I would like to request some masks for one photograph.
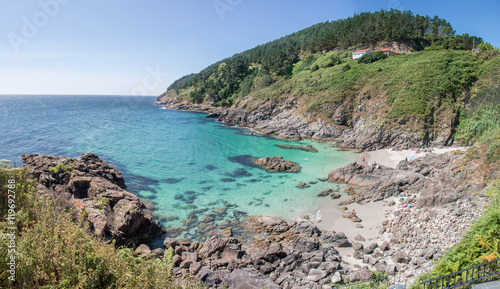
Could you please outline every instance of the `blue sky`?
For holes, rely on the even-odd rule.
[[[439,16],[449,21],[457,32],[479,36],[496,47],[500,47],[500,16],[500,0],[469,1],[385,0],[312,0],[308,1],[282,0],[267,1],[259,0],[193,0],[189,1],[151,0],[144,1],[120,0],[54,0],[22,1],[0,0],[0,94],[80,94],[159,95],[174,80],[186,74],[197,72],[216,61],[320,22],[348,17],[356,13],[386,9],[412,10],[415,14]]]

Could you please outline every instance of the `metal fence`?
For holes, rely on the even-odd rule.
[[[372,288],[373,285],[378,284],[376,285],[383,283],[388,283],[388,276],[386,276],[381,278],[369,280],[363,282],[359,282],[351,284],[341,285],[333,288],[347,288],[351,289],[362,288]]]
[[[500,258],[492,261],[485,263],[472,267],[453,273],[440,277],[432,279],[419,283],[419,285],[423,285],[423,289],[436,289],[455,288],[459,286],[477,281],[494,275],[500,273]]]

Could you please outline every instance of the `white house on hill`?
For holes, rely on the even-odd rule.
[[[353,57],[353,59],[355,59],[359,58],[368,53],[370,53],[373,51],[370,49],[366,49],[362,50],[358,50],[354,51],[352,55]]]

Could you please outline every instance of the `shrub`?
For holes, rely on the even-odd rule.
[[[311,72],[317,71],[319,68],[320,67],[316,64],[314,64],[312,65],[310,71],[311,69]]]
[[[490,43],[484,42],[478,45],[478,49],[483,52],[487,51],[492,50],[494,49],[492,45]]]
[[[11,168],[0,164],[0,210],[1,214],[0,225],[0,232],[4,235],[12,225],[7,223],[7,215],[8,189],[16,192],[16,223],[17,227],[16,246],[16,282],[7,279],[7,262],[0,262],[0,288],[139,288],[202,288],[193,280],[176,280],[171,276],[172,262],[172,254],[167,253],[164,259],[147,260],[136,257],[130,249],[116,249],[113,244],[106,244],[101,240],[88,234],[85,228],[84,220],[80,220],[82,226],[75,224],[70,211],[55,212],[51,199],[44,198],[36,193],[36,183],[32,180],[26,178],[26,169],[8,170]],[[0,260],[6,260],[11,255],[3,244],[0,248]],[[9,180],[16,180],[13,187]]]
[[[273,79],[271,75],[265,75],[261,78],[260,78],[255,87],[255,90],[259,90],[264,88],[267,87],[273,83]]]
[[[468,143],[474,140],[478,140],[487,132],[500,127],[500,89],[494,90],[490,89],[484,93],[478,95],[472,102],[469,108],[462,117],[462,119],[458,127],[458,133],[457,138]]]
[[[349,64],[345,64],[342,68],[342,72],[345,72],[351,69],[351,66]]]
[[[49,171],[53,174],[57,174],[61,173],[70,174],[72,170],[72,168],[61,163],[59,163],[55,166],[50,168]]]
[[[379,60],[387,58],[387,55],[381,51],[377,51],[379,52],[368,53],[364,55],[358,59],[358,63],[363,63],[367,64],[375,62]]]
[[[251,91],[252,86],[254,81],[254,77],[253,75],[249,75],[243,80],[240,86],[240,95],[243,96],[243,97],[248,95]]]
[[[434,44],[433,44],[430,46],[425,48],[424,50],[427,51],[431,51],[444,50],[444,47],[442,46],[437,46]]]

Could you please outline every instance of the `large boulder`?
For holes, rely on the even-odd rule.
[[[223,279],[224,283],[228,285],[230,289],[259,289],[264,288],[273,289],[277,289],[281,288],[268,277],[254,269],[248,268],[244,268],[242,269],[238,269],[234,271],[229,274]]]
[[[227,245],[233,243],[238,243],[238,240],[235,238],[229,237],[231,238],[219,238],[218,236],[214,236],[208,240],[204,243],[199,251],[199,254],[201,258],[207,258],[217,252],[222,252]]]
[[[291,161],[285,160],[280,156],[276,156],[272,157],[267,157],[259,158],[255,160],[255,163],[263,168],[268,171],[279,172],[299,172],[301,168],[300,166]]]
[[[331,182],[345,183],[351,186],[361,187],[351,199],[354,201],[360,201],[364,199],[370,199],[375,201],[384,199],[388,197],[395,196],[406,189],[411,185],[415,184],[418,180],[425,179],[424,175],[413,171],[407,170],[394,169],[385,167],[381,169],[377,169],[367,165],[362,165],[354,162],[344,167],[331,171],[328,176],[328,180]]]
[[[262,215],[257,216],[252,216],[248,218],[248,224],[254,231],[258,233],[262,232],[271,233],[282,233],[287,231],[291,228],[286,221],[278,217],[274,216]]]
[[[162,229],[153,219],[153,214],[137,196],[125,190],[125,182],[120,172],[109,165],[94,154],[88,153],[76,159],[44,155],[23,155],[22,158],[30,176],[34,177],[39,183],[37,188],[39,193],[53,199],[55,204],[65,209],[72,208],[76,213],[88,221],[90,230],[98,236],[108,241],[115,240],[117,246],[137,246],[150,240],[161,233]]]

